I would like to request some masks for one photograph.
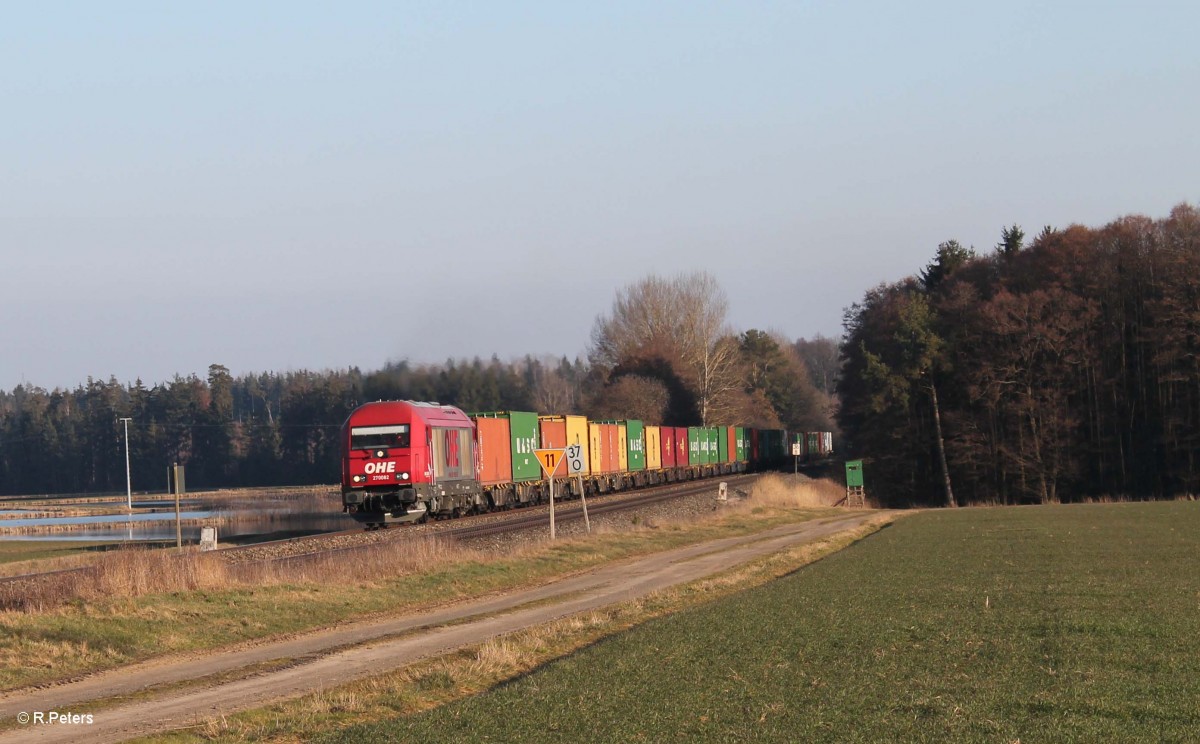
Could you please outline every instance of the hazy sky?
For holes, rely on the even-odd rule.
[[[610,308],[615,290],[650,273],[707,270],[717,276],[729,296],[733,326],[776,329],[792,337],[839,334],[843,310],[871,286],[916,272],[950,238],[990,251],[1005,225],[1099,225],[1130,212],[1163,218],[1176,203],[1200,201],[1200,4],[1193,2],[885,3],[605,2],[363,3],[7,3],[0,17],[0,384],[74,387],[90,376],[151,384],[225,364],[233,373],[380,366],[389,359],[581,354],[596,316]]]

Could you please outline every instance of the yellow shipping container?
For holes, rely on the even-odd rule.
[[[603,473],[602,444],[602,432],[599,424],[588,422],[588,433],[589,473],[593,475],[598,475]]]
[[[646,463],[647,470],[654,470],[661,469],[662,465],[661,458],[661,432],[659,426],[648,426],[645,427]]]
[[[542,449],[563,449],[566,461],[554,477],[572,476],[589,473],[589,440],[588,423],[586,417],[578,415],[544,415],[538,417]]]
[[[617,425],[618,433],[618,472],[624,473],[628,471],[627,429],[626,424],[622,423]]]
[[[566,415],[566,429],[568,457],[574,457],[577,452],[582,461],[581,466],[576,470],[572,462],[567,462],[570,474],[586,474],[590,472],[589,467],[590,431],[586,417],[578,415]]]

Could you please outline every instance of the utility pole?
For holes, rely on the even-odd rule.
[[[180,489],[180,469],[177,462],[173,467],[174,477],[175,515],[177,539],[177,547],[181,552],[182,547],[181,532]]]
[[[132,418],[119,418],[124,423],[125,453],[127,477],[127,509],[132,513],[131,484],[130,458],[128,432],[128,424]]]

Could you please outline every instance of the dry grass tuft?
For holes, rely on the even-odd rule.
[[[845,489],[840,485],[828,480],[815,480],[802,476],[791,476],[768,474],[758,479],[750,493],[750,500],[756,505],[768,506],[812,508],[833,506],[845,497]]]
[[[109,552],[93,565],[85,596],[138,596],[165,591],[184,591],[222,586],[228,582],[228,573],[223,563],[203,554],[193,553],[178,555],[148,548],[133,548]]]
[[[369,584],[387,576],[422,570],[430,565],[459,564],[481,560],[482,552],[455,543],[431,538],[389,541],[339,553],[323,552],[284,561],[230,564],[218,553],[185,552],[139,547],[115,550],[105,553],[81,572],[36,577],[24,582],[0,584],[0,610],[39,612],[55,608],[75,600],[91,600],[107,597],[138,597],[153,594],[302,583],[342,583]],[[381,565],[388,568],[381,575]]]
[[[506,636],[502,636],[490,639],[482,644],[477,650],[471,664],[471,671],[481,676],[497,675],[502,676],[519,667],[526,654],[513,640]]]

